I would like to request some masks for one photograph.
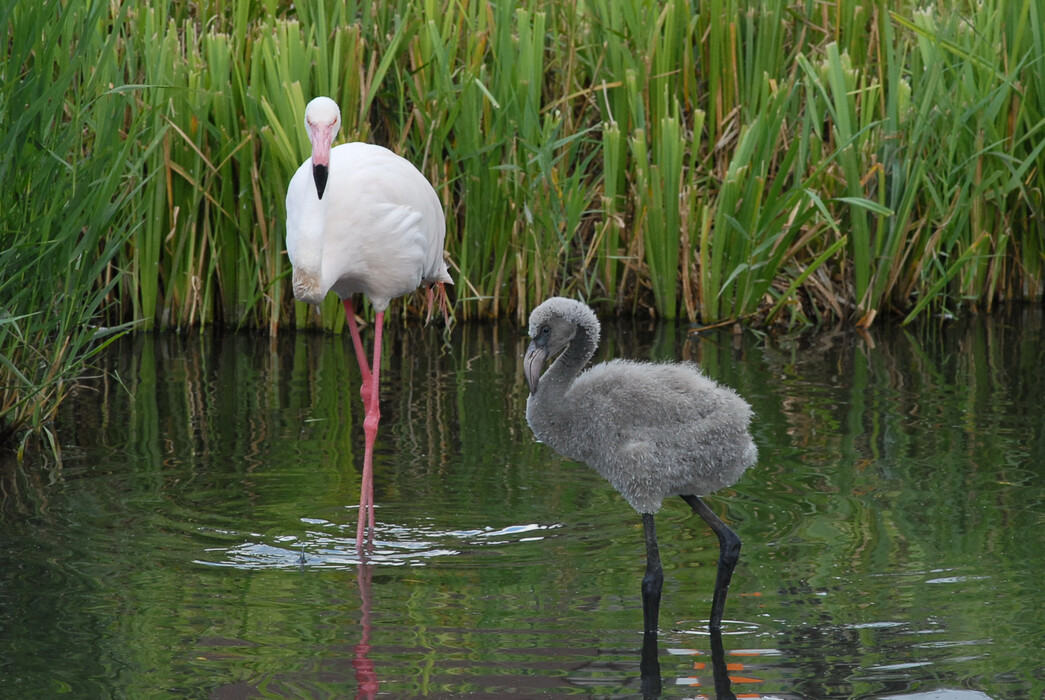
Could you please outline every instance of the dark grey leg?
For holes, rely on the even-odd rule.
[[[653,514],[642,513],[644,527],[647,555],[647,567],[645,575],[642,581],[642,590],[644,625],[644,633],[656,633],[658,629],[659,608],[663,581],[663,574],[657,541]]]
[[[709,627],[712,631],[720,629],[728,589],[739,555],[741,547],[741,541],[738,535],[722,522],[698,496],[692,495],[681,496],[699,516],[708,524],[718,537],[720,546],[720,555],[719,559]]]
[[[647,568],[642,584],[643,618],[644,624],[643,645],[640,664],[642,698],[660,698],[662,684],[657,644],[659,609],[663,580],[663,573],[656,536],[653,514],[642,514],[647,554]]]

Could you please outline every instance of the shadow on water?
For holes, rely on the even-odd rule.
[[[461,326],[444,342],[440,328],[390,328],[382,382],[382,421],[375,457],[377,528],[373,549],[361,560],[354,543],[362,438],[358,371],[347,336],[140,335],[115,345],[101,358],[104,371],[74,392],[58,419],[62,458],[0,468],[0,684],[15,697],[150,697],[493,697],[571,694],[622,697],[989,699],[1038,698],[1045,694],[1040,583],[1045,575],[1043,468],[1045,461],[1045,341],[1040,310],[1023,309],[1009,315],[913,329],[879,327],[864,335],[842,330],[777,341],[720,332],[688,336],[685,327],[608,324],[599,357],[690,359],[746,397],[756,409],[760,462],[736,486],[706,500],[744,539],[720,637],[706,632],[717,554],[716,538],[683,502],[667,503],[658,518],[665,578],[659,635],[643,637],[639,587],[645,560],[641,519],[595,474],[535,443],[524,419],[526,391],[520,364],[526,340],[514,326]]]

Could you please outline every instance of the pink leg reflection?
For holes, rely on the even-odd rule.
[[[355,655],[352,663],[355,669],[355,677],[357,684],[356,698],[374,698],[378,692],[379,684],[373,661],[368,658],[371,647],[369,641],[371,629],[370,617],[371,597],[371,584],[373,569],[373,565],[362,563],[358,565],[357,578],[361,601],[361,613],[360,620],[362,631],[360,641],[354,648]]]

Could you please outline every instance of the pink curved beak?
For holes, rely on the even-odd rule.
[[[337,125],[335,124],[308,125],[308,134],[313,147],[312,156],[313,177],[316,184],[318,197],[322,199],[325,189],[329,168],[331,146],[337,130]]]

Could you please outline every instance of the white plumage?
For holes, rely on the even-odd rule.
[[[287,250],[294,269],[294,298],[318,305],[330,290],[343,299],[358,293],[366,295],[377,310],[384,311],[392,299],[412,292],[423,284],[452,283],[443,258],[445,223],[440,201],[432,186],[410,162],[381,146],[353,141],[331,149],[329,159],[329,188],[322,200],[318,197],[310,160],[303,163],[292,179],[287,191]]]

